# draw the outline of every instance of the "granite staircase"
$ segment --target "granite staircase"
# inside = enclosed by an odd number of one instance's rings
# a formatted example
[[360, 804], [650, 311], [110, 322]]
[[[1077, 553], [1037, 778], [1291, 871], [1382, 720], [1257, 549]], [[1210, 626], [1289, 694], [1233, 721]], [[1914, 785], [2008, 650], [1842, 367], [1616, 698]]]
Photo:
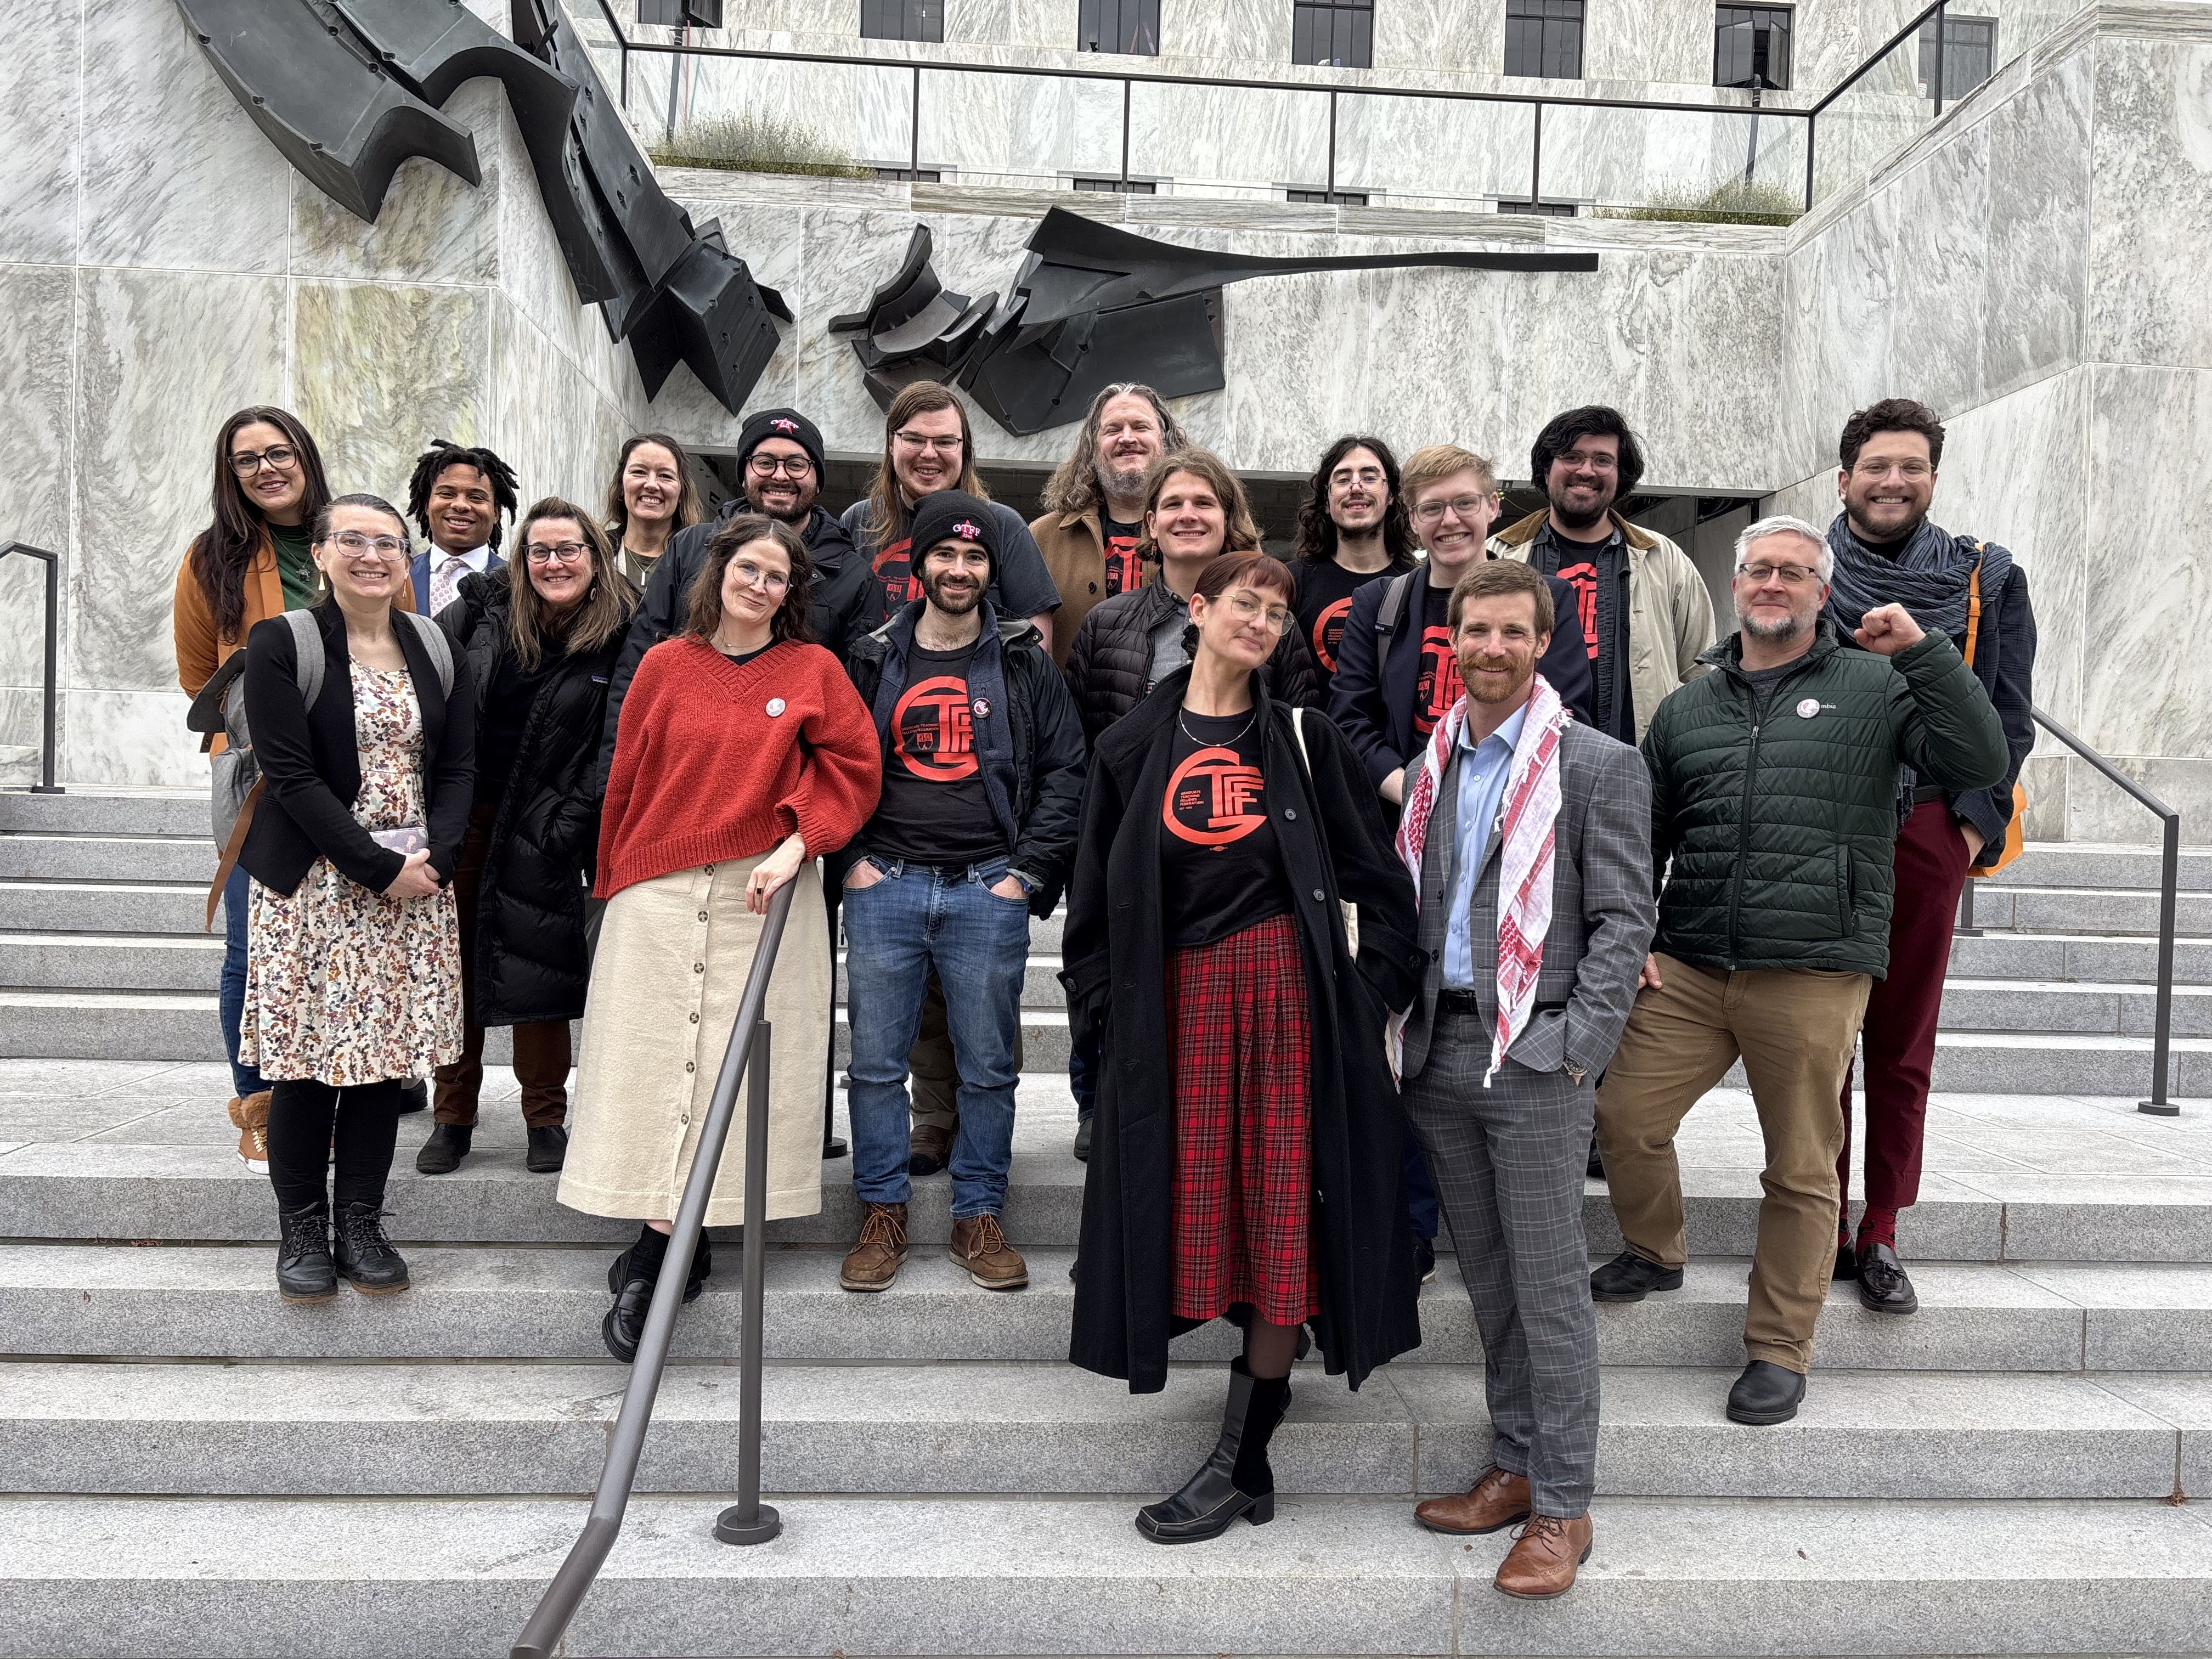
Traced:
[[[1229, 1346], [1218, 1328], [1180, 1340], [1166, 1391], [1141, 1398], [1064, 1363], [1083, 1170], [1066, 1152], [1073, 1109], [1043, 1020], [1033, 1021], [1006, 1225], [1033, 1270], [1024, 1292], [981, 1292], [944, 1259], [950, 1196], [943, 1176], [916, 1183], [913, 1255], [892, 1291], [865, 1299], [836, 1289], [836, 1261], [858, 1225], [848, 1164], [828, 1164], [823, 1213], [770, 1227], [763, 1483], [787, 1522], [776, 1543], [733, 1550], [709, 1536], [737, 1467], [736, 1250], [718, 1234], [718, 1273], [684, 1316], [625, 1532], [568, 1636], [572, 1654], [2208, 1654], [2212, 1645], [2212, 1107], [2158, 1121], [2132, 1111], [2130, 1009], [2148, 1001], [2137, 854], [2035, 850], [1958, 967], [1972, 1025], [1948, 1032], [1923, 1199], [1901, 1227], [1923, 1310], [1902, 1321], [1867, 1312], [1840, 1286], [1822, 1320], [1811, 1395], [1796, 1423], [1754, 1431], [1726, 1423], [1759, 1195], [1756, 1127], [1740, 1092], [1715, 1091], [1681, 1133], [1693, 1261], [1683, 1291], [1598, 1311], [1606, 1387], [1595, 1553], [1575, 1593], [1548, 1605], [1507, 1601], [1488, 1583], [1508, 1540], [1438, 1538], [1410, 1521], [1414, 1495], [1463, 1486], [1486, 1461], [1479, 1349], [1449, 1253], [1422, 1298], [1425, 1344], [1352, 1395], [1307, 1364], [1277, 1445], [1278, 1521], [1183, 1550], [1147, 1545], [1129, 1524], [1134, 1505], [1175, 1487], [1212, 1442]], [[0, 1083], [0, 1656], [502, 1654], [580, 1527], [626, 1374], [599, 1346], [606, 1263], [628, 1229], [556, 1206], [551, 1179], [526, 1173], [511, 1079], [495, 1073], [475, 1154], [453, 1176], [416, 1176], [406, 1127], [390, 1204], [416, 1282], [400, 1297], [288, 1307], [271, 1285], [272, 1200], [232, 1153], [224, 1068], [178, 1043], [212, 1022], [213, 947], [191, 940], [193, 821], [169, 802], [0, 799], [10, 999]], [[2185, 970], [2212, 983], [2212, 920], [2184, 903]], [[1618, 1247], [1602, 1187], [1586, 1197], [1593, 1254]], [[164, 955], [205, 963], [204, 980], [161, 976]], [[2045, 1075], [2086, 1052], [2113, 1069]]]

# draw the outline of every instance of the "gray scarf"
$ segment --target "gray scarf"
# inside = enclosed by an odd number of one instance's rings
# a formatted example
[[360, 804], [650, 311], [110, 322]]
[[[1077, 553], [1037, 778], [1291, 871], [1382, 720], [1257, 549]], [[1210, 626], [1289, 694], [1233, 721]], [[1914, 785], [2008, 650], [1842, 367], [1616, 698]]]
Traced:
[[1835, 562], [1828, 611], [1847, 640], [1868, 611], [1891, 603], [1901, 604], [1922, 629], [1956, 638], [1966, 630], [1972, 574], [1978, 562], [1982, 566], [1981, 589], [1985, 604], [1992, 604], [2010, 573], [2011, 556], [2002, 547], [1954, 537], [1924, 518], [1894, 559], [1865, 550], [1850, 533], [1846, 515], [1839, 512], [1827, 530], [1826, 543]]

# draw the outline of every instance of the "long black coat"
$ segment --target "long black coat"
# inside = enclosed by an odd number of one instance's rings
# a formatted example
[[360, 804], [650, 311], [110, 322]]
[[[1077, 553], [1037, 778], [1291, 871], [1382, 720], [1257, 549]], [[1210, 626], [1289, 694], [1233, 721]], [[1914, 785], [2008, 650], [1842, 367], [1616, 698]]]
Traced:
[[[580, 1018], [589, 979], [583, 901], [597, 845], [605, 770], [598, 756], [611, 678], [625, 640], [620, 631], [594, 650], [571, 652], [538, 689], [489, 836], [478, 886], [472, 969], [477, 1023], [486, 1027]], [[479, 706], [488, 698], [500, 658], [509, 651], [509, 569], [464, 578], [456, 600], [437, 620], [458, 640]]]
[[[1348, 743], [1323, 716], [1304, 717], [1312, 781], [1301, 769], [1291, 706], [1272, 697], [1255, 674], [1265, 796], [1289, 878], [1310, 1001], [1313, 1164], [1322, 1315], [1316, 1329], [1328, 1369], [1357, 1388], [1374, 1367], [1419, 1345], [1418, 1286], [1402, 1189], [1402, 1115], [1383, 1048], [1386, 1010], [1410, 1004], [1421, 972], [1413, 884], [1389, 847], [1376, 800]], [[1080, 1026], [1104, 1019], [1103, 1063], [1083, 1216], [1071, 1359], [1146, 1393], [1164, 1388], [1169, 1339], [1190, 1326], [1171, 1316], [1174, 1119], [1159, 835], [1174, 730], [1190, 672], [1182, 669], [1100, 738], [1091, 771], [1063, 945], [1072, 1019]], [[1339, 900], [1358, 905], [1361, 945], [1356, 968], [1349, 955]]]

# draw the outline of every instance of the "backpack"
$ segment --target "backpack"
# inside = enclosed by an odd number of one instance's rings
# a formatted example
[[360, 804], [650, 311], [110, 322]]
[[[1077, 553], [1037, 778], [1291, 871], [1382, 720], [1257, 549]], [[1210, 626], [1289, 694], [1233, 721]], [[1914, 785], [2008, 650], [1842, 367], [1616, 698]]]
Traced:
[[1391, 647], [1405, 611], [1408, 594], [1415, 577], [1423, 574], [1423, 567], [1418, 563], [1414, 568], [1391, 579], [1382, 598], [1375, 626], [1377, 635], [1376, 680], [1378, 688], [1382, 685]]
[[[2016, 860], [2024, 849], [2024, 817], [2028, 805], [2024, 786], [2016, 781], [2012, 790], [2012, 813], [2001, 840], [1984, 848], [1968, 871], [1969, 878], [1987, 878]], [[1974, 662], [1981, 612], [1981, 561], [1978, 558], [1970, 576], [1969, 611], [1963, 658], [1970, 669]]]
[[[210, 802], [212, 836], [222, 855], [208, 898], [207, 925], [210, 931], [214, 912], [251, 822], [252, 809], [264, 781], [253, 753], [244, 705], [243, 677], [247, 652], [241, 647], [228, 657], [196, 696], [186, 718], [189, 729], [206, 735], [220, 732], [226, 739], [226, 751], [213, 757]], [[306, 709], [313, 709], [325, 685], [326, 659], [314, 615], [311, 610], [291, 610], [281, 614], [292, 633], [295, 658], [295, 681]], [[393, 611], [411, 625], [432, 662], [444, 695], [450, 696], [456, 670], [450, 638], [433, 620], [415, 611]]]

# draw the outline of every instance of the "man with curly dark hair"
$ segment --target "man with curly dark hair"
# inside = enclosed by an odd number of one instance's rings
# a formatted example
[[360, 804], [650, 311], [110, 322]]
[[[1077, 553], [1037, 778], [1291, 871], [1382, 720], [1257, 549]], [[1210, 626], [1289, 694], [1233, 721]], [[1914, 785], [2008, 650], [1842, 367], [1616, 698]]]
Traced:
[[1347, 434], [1326, 450], [1310, 481], [1299, 511], [1292, 569], [1298, 587], [1294, 610], [1300, 629], [1319, 666], [1324, 692], [1335, 674], [1340, 641], [1355, 590], [1372, 580], [1412, 569], [1414, 560], [1398, 464], [1389, 446], [1378, 437]]
[[456, 445], [441, 437], [418, 458], [410, 479], [408, 512], [430, 544], [414, 560], [411, 574], [417, 610], [434, 617], [453, 603], [462, 577], [503, 568], [497, 553], [501, 538], [501, 520], [519, 512], [519, 488], [514, 471], [488, 447]]

